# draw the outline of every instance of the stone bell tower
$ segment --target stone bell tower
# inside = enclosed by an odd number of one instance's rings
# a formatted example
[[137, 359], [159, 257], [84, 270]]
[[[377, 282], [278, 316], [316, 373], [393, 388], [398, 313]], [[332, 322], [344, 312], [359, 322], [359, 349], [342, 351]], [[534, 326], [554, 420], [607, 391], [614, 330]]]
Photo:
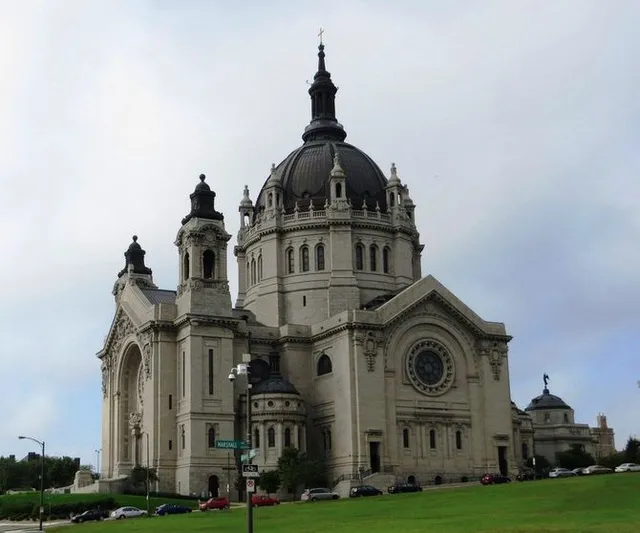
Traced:
[[189, 313], [216, 316], [230, 316], [232, 307], [227, 272], [227, 244], [231, 237], [225, 230], [223, 214], [215, 210], [215, 194], [205, 182], [206, 176], [202, 174], [199, 182], [191, 196], [191, 211], [183, 220], [175, 242], [179, 252], [180, 268], [180, 280], [178, 285], [176, 302], [179, 316]]

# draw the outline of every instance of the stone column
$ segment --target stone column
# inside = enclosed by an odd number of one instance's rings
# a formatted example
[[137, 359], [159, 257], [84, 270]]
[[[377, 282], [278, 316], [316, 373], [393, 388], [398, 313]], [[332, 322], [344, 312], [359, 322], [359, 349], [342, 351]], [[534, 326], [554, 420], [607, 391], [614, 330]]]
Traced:
[[292, 434], [292, 444], [294, 448], [300, 449], [299, 442], [299, 424], [295, 423], [291, 428]]
[[282, 422], [278, 422], [275, 424], [276, 442], [276, 451], [277, 457], [281, 456], [284, 448], [283, 444], [284, 434], [284, 428]]

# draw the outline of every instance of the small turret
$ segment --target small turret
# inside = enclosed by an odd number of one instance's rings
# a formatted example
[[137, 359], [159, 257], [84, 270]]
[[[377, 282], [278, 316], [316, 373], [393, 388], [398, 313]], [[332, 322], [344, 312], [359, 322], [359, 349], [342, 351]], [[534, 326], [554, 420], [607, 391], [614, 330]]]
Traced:
[[145, 275], [152, 275], [152, 270], [145, 265], [144, 259], [146, 252], [143, 250], [138, 242], [138, 238], [135, 234], [132, 238], [132, 242], [124, 254], [125, 258], [125, 266], [118, 274], [119, 278], [126, 273], [131, 273]]
[[240, 215], [240, 226], [241, 230], [252, 224], [254, 209], [253, 203], [250, 197], [249, 189], [247, 185], [244, 186], [243, 196], [241, 200], [238, 208]]
[[215, 198], [216, 194], [205, 181], [206, 177], [203, 173], [199, 176], [200, 182], [196, 187], [194, 191], [190, 196], [191, 202], [191, 211], [182, 221], [183, 225], [193, 218], [198, 218], [223, 221], [224, 219], [223, 214], [215, 210]]

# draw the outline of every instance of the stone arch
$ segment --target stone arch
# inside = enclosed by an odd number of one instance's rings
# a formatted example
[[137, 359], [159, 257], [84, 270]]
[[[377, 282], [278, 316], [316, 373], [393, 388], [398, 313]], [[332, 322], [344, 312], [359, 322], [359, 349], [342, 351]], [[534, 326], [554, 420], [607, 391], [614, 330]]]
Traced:
[[409, 475], [407, 479], [407, 483], [411, 485], [416, 485], [416, 479], [415, 475]]
[[130, 339], [126, 344], [121, 356], [117, 380], [118, 402], [119, 415], [118, 420], [118, 439], [117, 446], [118, 454], [117, 461], [135, 466], [141, 462], [141, 446], [142, 422], [144, 375], [142, 352], [138, 344]]
[[316, 367], [316, 376], [320, 376], [328, 374], [332, 372], [332, 362], [329, 356], [323, 353], [318, 359]]
[[469, 345], [458, 331], [445, 321], [435, 316], [429, 316], [419, 315], [403, 321], [393, 329], [386, 343], [384, 356], [386, 370], [396, 370], [402, 367], [401, 361], [414, 343], [421, 338], [425, 338], [424, 334], [420, 332], [420, 328], [424, 327], [428, 329], [429, 335], [442, 344], [452, 354], [456, 367], [456, 379], [465, 377], [470, 372], [475, 372], [477, 367], [472, 346]]
[[218, 475], [210, 475], [208, 479], [208, 490], [210, 498], [215, 498], [219, 497], [220, 487], [220, 481]]

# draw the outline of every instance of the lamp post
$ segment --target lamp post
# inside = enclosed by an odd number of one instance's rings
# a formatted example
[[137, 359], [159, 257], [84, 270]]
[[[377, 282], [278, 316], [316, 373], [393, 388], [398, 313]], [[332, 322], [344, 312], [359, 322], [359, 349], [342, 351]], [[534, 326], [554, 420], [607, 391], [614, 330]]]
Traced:
[[149, 439], [149, 433], [145, 431], [146, 439], [146, 457], [147, 461], [146, 476], [146, 497], [147, 517], [151, 516], [150, 515], [150, 506], [149, 489], [150, 479], [149, 470], [150, 466]]
[[45, 442], [31, 437], [25, 436], [19, 436], [18, 438], [21, 440], [29, 440], [34, 442], [41, 446], [41, 461], [40, 484], [40, 497], [39, 520], [39, 530], [42, 531], [43, 529], [44, 498], [44, 480], [45, 458]]
[[97, 479], [100, 479], [100, 456], [102, 449], [103, 448], [100, 448], [95, 450], [96, 456], [96, 469]]
[[[251, 395], [250, 368], [251, 354], [245, 352], [242, 356], [243, 362], [232, 368], [228, 379], [233, 382], [237, 376], [242, 375], [246, 376], [247, 385], [246, 400], [246, 425], [247, 465], [252, 463], [251, 453], [252, 431], [252, 414]], [[247, 509], [247, 533], [253, 533], [253, 513], [252, 492], [246, 491]]]

